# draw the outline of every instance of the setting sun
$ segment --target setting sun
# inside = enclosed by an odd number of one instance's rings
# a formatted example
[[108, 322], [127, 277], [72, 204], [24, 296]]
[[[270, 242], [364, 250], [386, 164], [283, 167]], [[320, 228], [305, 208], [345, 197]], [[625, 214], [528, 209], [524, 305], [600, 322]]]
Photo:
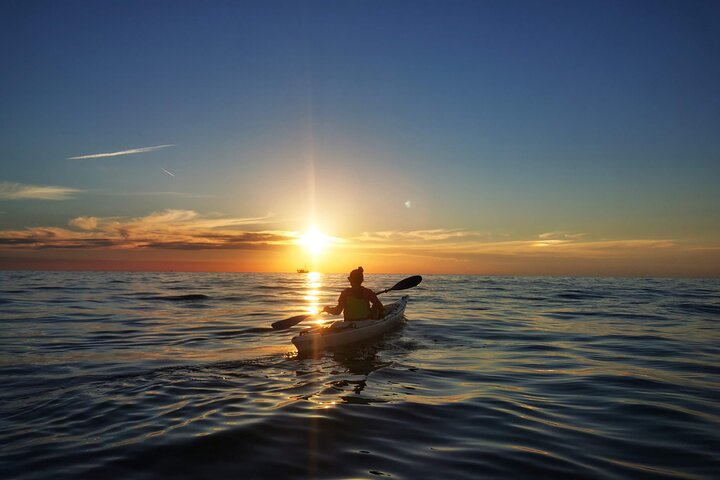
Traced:
[[305, 232], [299, 239], [298, 243], [303, 246], [309, 251], [314, 254], [319, 254], [330, 244], [330, 237], [321, 232], [317, 228], [312, 227]]

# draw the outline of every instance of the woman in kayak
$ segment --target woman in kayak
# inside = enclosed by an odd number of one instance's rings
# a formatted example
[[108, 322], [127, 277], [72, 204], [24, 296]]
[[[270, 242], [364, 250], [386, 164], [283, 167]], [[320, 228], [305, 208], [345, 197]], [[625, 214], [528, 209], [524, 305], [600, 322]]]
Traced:
[[383, 308], [384, 308], [375, 293], [361, 285], [364, 281], [363, 268], [359, 267], [350, 273], [348, 279], [350, 283], [351, 287], [342, 291], [339, 297], [337, 306], [333, 307], [326, 306], [322, 311], [334, 315], [338, 315], [343, 312], [345, 321], [351, 321], [382, 318]]

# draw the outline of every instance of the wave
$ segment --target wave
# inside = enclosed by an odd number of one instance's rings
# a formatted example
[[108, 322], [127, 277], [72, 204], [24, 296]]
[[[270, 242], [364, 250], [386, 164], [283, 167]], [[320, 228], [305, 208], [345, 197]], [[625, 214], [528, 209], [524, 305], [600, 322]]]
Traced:
[[204, 294], [184, 294], [182, 295], [175, 295], [153, 296], [149, 296], [141, 297], [142, 300], [155, 301], [180, 302], [191, 301], [209, 300], [211, 297]]
[[702, 304], [698, 303], [694, 303], [684, 302], [675, 304], [675, 307], [683, 311], [688, 313], [701, 314], [720, 315], [720, 305], [716, 305], [705, 303]]

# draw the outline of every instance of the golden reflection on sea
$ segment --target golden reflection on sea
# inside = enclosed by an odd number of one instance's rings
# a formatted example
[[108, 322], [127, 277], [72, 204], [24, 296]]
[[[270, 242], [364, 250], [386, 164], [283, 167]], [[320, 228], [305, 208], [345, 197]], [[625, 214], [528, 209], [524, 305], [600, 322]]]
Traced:
[[323, 285], [322, 282], [322, 274], [319, 272], [309, 272], [306, 276], [305, 292], [304, 293], [303, 300], [307, 302], [307, 312], [312, 314], [319, 315], [319, 317], [306, 322], [305, 323], [310, 326], [323, 325], [332, 320], [328, 317], [320, 316], [321, 314], [322, 307], [320, 304], [320, 291]]

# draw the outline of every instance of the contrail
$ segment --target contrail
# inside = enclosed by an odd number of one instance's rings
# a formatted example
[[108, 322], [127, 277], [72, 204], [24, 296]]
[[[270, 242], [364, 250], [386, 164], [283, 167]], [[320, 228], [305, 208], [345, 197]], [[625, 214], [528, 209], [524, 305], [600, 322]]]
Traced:
[[68, 157], [68, 159], [90, 159], [110, 157], [143, 153], [150, 152], [166, 148], [176, 146], [173, 144], [166, 144], [168, 145], [163, 145], [148, 147], [139, 148], [115, 152], [107, 153], [102, 153], [86, 155], [72, 157]]
[[163, 168], [160, 169], [169, 175], [173, 177], [176, 177], [174, 176], [176, 175], [171, 172]]

